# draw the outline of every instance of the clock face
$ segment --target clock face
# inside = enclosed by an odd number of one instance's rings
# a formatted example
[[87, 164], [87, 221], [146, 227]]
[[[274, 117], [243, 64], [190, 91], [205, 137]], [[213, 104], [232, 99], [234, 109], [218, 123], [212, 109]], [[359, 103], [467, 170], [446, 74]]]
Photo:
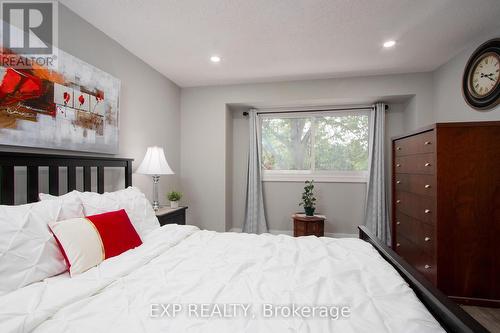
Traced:
[[488, 52], [479, 57], [475, 63], [473, 64], [470, 76], [470, 90], [471, 94], [478, 98], [484, 98], [494, 91], [499, 84], [500, 80], [500, 59], [498, 54], [493, 52]]
[[494, 38], [480, 45], [471, 55], [465, 67], [462, 79], [462, 92], [466, 103], [473, 108], [477, 110], [489, 110], [500, 104], [500, 38]]

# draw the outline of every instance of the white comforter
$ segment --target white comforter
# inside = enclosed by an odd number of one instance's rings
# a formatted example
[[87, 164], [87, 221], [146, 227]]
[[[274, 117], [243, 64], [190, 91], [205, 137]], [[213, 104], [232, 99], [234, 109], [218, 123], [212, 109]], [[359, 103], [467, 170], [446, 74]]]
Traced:
[[[140, 247], [105, 261], [101, 265], [73, 278], [65, 274], [23, 288], [0, 297], [0, 332], [142, 332], [413, 332], [442, 332], [443, 330], [396, 271], [366, 242], [356, 239], [339, 239], [310, 237], [294, 238], [288, 236], [256, 235], [203, 231], [191, 226], [168, 225], [152, 232]], [[350, 317], [336, 319], [279, 314], [275, 317], [266, 316], [263, 311], [263, 304], [307, 306], [350, 307]], [[222, 318], [217, 312], [210, 318], [195, 317], [196, 311], [189, 313], [186, 307], [195, 303], [198, 315], [203, 304], [218, 304], [220, 310], [225, 305], [243, 304], [249, 311], [229, 312], [231, 318]], [[174, 317], [169, 305], [182, 304], [182, 309]], [[170, 316], [159, 316], [160, 312], [158, 303], [168, 308]]]

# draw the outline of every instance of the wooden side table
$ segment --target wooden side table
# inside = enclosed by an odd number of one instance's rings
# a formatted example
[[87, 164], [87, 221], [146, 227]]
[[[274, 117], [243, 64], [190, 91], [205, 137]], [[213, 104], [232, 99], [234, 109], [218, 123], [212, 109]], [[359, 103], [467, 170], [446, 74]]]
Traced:
[[324, 237], [324, 222], [326, 217], [322, 215], [307, 216], [304, 214], [298, 213], [293, 215], [292, 214], [292, 218], [294, 223], [294, 237], [305, 236], [313, 235], [319, 237]]
[[162, 207], [157, 211], [155, 213], [158, 219], [161, 226], [168, 224], [176, 224], [185, 225], [187, 205], [183, 207], [174, 208], [166, 207]]

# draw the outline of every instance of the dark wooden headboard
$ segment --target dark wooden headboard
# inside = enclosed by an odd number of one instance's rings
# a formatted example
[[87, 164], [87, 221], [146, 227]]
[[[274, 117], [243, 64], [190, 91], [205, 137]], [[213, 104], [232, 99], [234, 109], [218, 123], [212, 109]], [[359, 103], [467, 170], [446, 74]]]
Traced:
[[104, 168], [109, 167], [123, 167], [125, 171], [125, 188], [132, 185], [132, 159], [105, 157], [77, 156], [38, 154], [10, 152], [0, 152], [0, 204], [7, 205], [14, 205], [15, 189], [14, 183], [15, 171], [14, 167], [26, 167], [27, 183], [26, 191], [27, 195], [27, 202], [29, 203], [38, 201], [39, 187], [39, 167], [48, 167], [49, 193], [53, 195], [59, 195], [59, 184], [60, 180], [59, 167], [67, 168], [67, 192], [76, 189], [76, 167], [83, 167], [83, 187], [84, 191], [91, 191], [91, 168], [97, 167], [97, 193], [104, 193]]

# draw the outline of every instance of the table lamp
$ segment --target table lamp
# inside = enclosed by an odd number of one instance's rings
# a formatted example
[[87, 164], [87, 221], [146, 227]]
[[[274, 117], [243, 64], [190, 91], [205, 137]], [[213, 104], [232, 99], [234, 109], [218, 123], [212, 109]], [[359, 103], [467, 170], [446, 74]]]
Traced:
[[155, 146], [151, 147], [148, 147], [146, 153], [142, 162], [139, 166], [136, 172], [139, 174], [151, 175], [153, 179], [153, 201], [152, 205], [154, 210], [157, 211], [159, 208], [158, 195], [158, 183], [161, 175], [165, 175], [174, 174], [174, 173], [168, 164], [166, 160], [163, 148]]

